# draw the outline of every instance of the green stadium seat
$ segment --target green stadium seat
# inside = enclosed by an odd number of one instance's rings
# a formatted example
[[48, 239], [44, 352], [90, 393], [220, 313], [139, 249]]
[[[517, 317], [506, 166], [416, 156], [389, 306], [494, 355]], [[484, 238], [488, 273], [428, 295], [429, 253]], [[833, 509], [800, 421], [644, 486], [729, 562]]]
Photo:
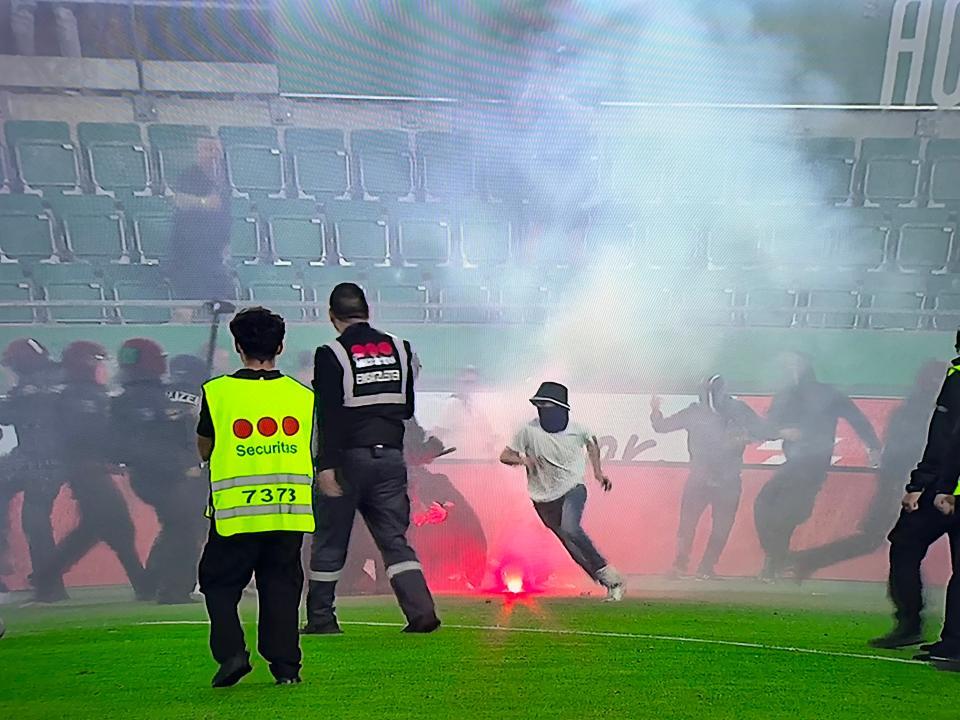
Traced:
[[4, 124], [8, 147], [12, 150], [20, 181], [25, 187], [41, 191], [49, 189], [64, 192], [78, 191], [80, 179], [78, 159], [68, 124], [61, 122], [33, 121], [10, 121]]
[[55, 243], [52, 219], [43, 206], [39, 196], [9, 194], [0, 196], [0, 252], [5, 260], [36, 261], [50, 258], [55, 255]]
[[798, 294], [794, 291], [781, 288], [770, 288], [758, 287], [747, 290], [744, 295], [744, 307], [743, 314], [746, 325], [760, 327], [791, 327], [796, 323], [797, 315]]
[[414, 191], [413, 159], [410, 152], [408, 134], [402, 131], [382, 130], [359, 130], [351, 132], [351, 148], [358, 160], [360, 173], [360, 183], [365, 195], [375, 197], [407, 197]]
[[[109, 282], [115, 300], [122, 303], [126, 301], [169, 301], [173, 299], [171, 289], [160, 268], [155, 265], [114, 265], [109, 270]], [[170, 322], [172, 318], [172, 311], [170, 307], [145, 306], [134, 306], [121, 304], [117, 309], [121, 321], [125, 323], [163, 323]]]
[[936, 139], [929, 141], [926, 151], [926, 158], [929, 165], [930, 176], [929, 181], [930, 202], [934, 206], [947, 206], [954, 207], [960, 204], [960, 139]]
[[375, 312], [378, 321], [389, 322], [426, 322], [429, 317], [429, 312], [427, 307], [428, 297], [427, 287], [421, 285], [399, 286], [401, 285], [377, 287], [374, 292]]
[[642, 265], [653, 268], [676, 267], [692, 267], [702, 265], [704, 254], [704, 229], [693, 209], [681, 209], [671, 214], [670, 218], [658, 216], [643, 218], [638, 226], [638, 246], [637, 253], [639, 261]]
[[832, 266], [865, 269], [873, 269], [881, 267], [885, 263], [887, 243], [890, 233], [890, 222], [877, 211], [866, 210], [860, 211], [849, 210], [839, 213], [826, 219], [828, 235], [827, 246], [827, 258]]
[[809, 181], [806, 187], [810, 195], [799, 199], [807, 201], [822, 201], [834, 203], [846, 202], [850, 197], [853, 184], [856, 150], [856, 142], [851, 138], [821, 137], [804, 139], [800, 143], [801, 151], [806, 159]]
[[67, 247], [72, 257], [79, 260], [104, 262], [121, 260], [128, 257], [124, 217], [116, 208], [110, 198], [99, 196], [63, 196], [50, 201], [56, 216], [61, 222]]
[[0, 307], [0, 324], [15, 324], [32, 323], [36, 321], [36, 308], [26, 304], [34, 300], [33, 291], [30, 284], [24, 279], [13, 282], [4, 279], [0, 281], [0, 303], [17, 303], [13, 306]]
[[416, 134], [417, 157], [422, 187], [428, 198], [451, 198], [468, 194], [474, 190], [475, 167], [468, 141], [465, 137], [452, 133], [428, 131]]
[[894, 217], [895, 233], [898, 238], [896, 260], [897, 266], [903, 270], [921, 272], [937, 272], [944, 271], [950, 263], [953, 253], [953, 247], [957, 229], [956, 218], [943, 211], [932, 209], [908, 209], [898, 211]]
[[176, 189], [180, 175], [196, 162], [196, 143], [198, 138], [211, 136], [210, 127], [197, 125], [154, 124], [147, 127], [147, 135], [155, 155], [161, 181], [166, 188]]
[[147, 193], [151, 180], [149, 159], [141, 137], [139, 126], [134, 124], [79, 123], [77, 127], [78, 135], [92, 180], [98, 192]]
[[0, 193], [6, 193], [10, 191], [10, 183], [11, 175], [9, 171], [10, 156], [5, 146], [0, 145]]
[[339, 129], [329, 130], [302, 128], [292, 128], [285, 132], [286, 149], [292, 163], [294, 183], [300, 196], [320, 199], [344, 197], [350, 189], [351, 181], [349, 156], [345, 148], [343, 132]]
[[344, 201], [327, 203], [325, 210], [327, 228], [331, 235], [337, 256], [341, 262], [349, 264], [386, 264], [390, 258], [390, 240], [388, 223], [384, 217], [383, 208], [377, 203]]
[[320, 215], [314, 203], [308, 200], [273, 200], [257, 204], [258, 208], [268, 230], [273, 256], [278, 260], [284, 262], [311, 262], [322, 263], [326, 256], [325, 232]]
[[515, 222], [512, 215], [497, 205], [486, 205], [477, 203], [466, 206], [460, 218], [460, 243], [463, 263], [468, 266], [484, 268], [502, 266], [510, 262], [514, 254], [514, 234]]
[[671, 293], [675, 298], [676, 305], [687, 323], [695, 326], [702, 325], [730, 325], [734, 320], [734, 294], [732, 289], [716, 287], [699, 287], [693, 285], [688, 287], [678, 288]]
[[[313, 301], [313, 293], [305, 290], [305, 286], [296, 269], [289, 266], [281, 266], [265, 264], [244, 265], [237, 268], [237, 277], [241, 290], [241, 298], [259, 304], [274, 308], [288, 319], [305, 319], [308, 313], [306, 309], [301, 307], [306, 300]], [[298, 307], [283, 305], [294, 302]]]
[[937, 312], [933, 320], [934, 329], [942, 331], [954, 332], [960, 325], [960, 289], [949, 286], [938, 291], [934, 306]]
[[915, 201], [918, 195], [921, 177], [920, 138], [867, 138], [862, 141], [860, 157], [863, 168], [863, 193], [866, 204], [905, 204]]
[[236, 200], [231, 204], [232, 220], [230, 238], [231, 257], [235, 263], [249, 263], [256, 262], [262, 254], [260, 223], [250, 204], [243, 201]]
[[808, 301], [805, 316], [805, 322], [808, 326], [828, 328], [838, 328], [849, 329], [857, 326], [860, 303], [860, 294], [855, 290], [847, 290], [831, 288], [827, 289], [814, 288], [808, 291]]
[[283, 193], [286, 183], [283, 156], [279, 148], [277, 133], [274, 128], [258, 127], [233, 127], [225, 126], [220, 128], [219, 132], [225, 151], [228, 175], [232, 186], [239, 192], [246, 194], [252, 193], [259, 196], [277, 196]]
[[550, 296], [546, 288], [536, 285], [511, 284], [502, 286], [494, 293], [498, 303], [498, 314], [500, 321], [508, 323], [528, 323], [539, 324], [545, 321], [548, 314]]
[[[42, 290], [42, 298], [47, 301], [74, 301], [81, 302], [102, 301], [106, 299], [104, 282], [94, 266], [86, 263], [56, 263], [35, 265], [32, 270], [35, 285]], [[103, 307], [66, 306], [47, 309], [47, 316], [52, 322], [103, 322], [108, 318], [108, 311]]]
[[749, 218], [745, 218], [746, 222], [734, 218], [718, 215], [715, 225], [707, 232], [707, 257], [711, 266], [721, 268], [751, 267], [760, 263], [761, 257], [760, 253], [765, 241], [764, 229], [749, 222]]
[[439, 292], [439, 301], [440, 305], [439, 318], [441, 322], [452, 323], [488, 323], [491, 318], [491, 295], [489, 289], [483, 286], [473, 285], [453, 285], [444, 287]]
[[[870, 298], [870, 309], [867, 319], [868, 327], [875, 329], [915, 330], [921, 326], [922, 317], [916, 312], [924, 308], [927, 277], [894, 273], [874, 273], [866, 276], [862, 294]], [[877, 312], [886, 310], [904, 311], [906, 312]]]
[[150, 263], [163, 262], [168, 254], [173, 225], [173, 207], [168, 198], [160, 196], [129, 198], [123, 203], [125, 213], [129, 221], [132, 239], [129, 250], [133, 261]]
[[390, 217], [396, 220], [398, 249], [404, 263], [426, 266], [445, 266], [449, 264], [452, 256], [452, 237], [449, 210], [429, 204], [419, 204], [397, 203], [390, 207]]

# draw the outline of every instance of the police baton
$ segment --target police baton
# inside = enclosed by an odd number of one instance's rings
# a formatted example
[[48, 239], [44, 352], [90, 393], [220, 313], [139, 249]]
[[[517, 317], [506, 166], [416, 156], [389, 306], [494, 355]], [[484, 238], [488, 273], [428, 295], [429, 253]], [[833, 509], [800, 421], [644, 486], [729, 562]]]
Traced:
[[233, 314], [236, 310], [236, 306], [232, 303], [228, 301], [214, 301], [205, 302], [204, 308], [212, 314], [206, 361], [206, 373], [208, 378], [212, 377], [214, 363], [214, 359], [218, 336], [221, 316], [225, 314]]

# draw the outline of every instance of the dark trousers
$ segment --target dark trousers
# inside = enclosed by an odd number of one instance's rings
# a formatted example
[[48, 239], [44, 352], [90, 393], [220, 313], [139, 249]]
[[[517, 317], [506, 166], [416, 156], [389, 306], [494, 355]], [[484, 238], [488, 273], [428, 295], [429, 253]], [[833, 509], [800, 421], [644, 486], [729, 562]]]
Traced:
[[37, 576], [37, 571], [50, 565], [54, 558], [56, 547], [52, 524], [53, 506], [62, 486], [60, 474], [52, 464], [45, 463], [29, 464], [25, 469], [24, 492], [21, 513], [22, 527], [28, 543], [31, 562], [34, 573], [34, 586], [38, 599], [54, 599], [62, 597], [64, 592], [62, 574], [53, 573], [42, 579]]
[[712, 574], [715, 566], [727, 542], [734, 523], [741, 496], [741, 485], [739, 475], [735, 478], [723, 478], [723, 485], [709, 484], [706, 478], [692, 473], [685, 486], [682, 498], [678, 530], [675, 569], [682, 571], [686, 570], [697, 526], [702, 516], [709, 507], [711, 511], [711, 531], [707, 546], [699, 566], [699, 573]]
[[878, 477], [877, 490], [855, 532], [829, 543], [797, 552], [792, 553], [792, 562], [800, 576], [807, 576], [823, 568], [829, 567], [843, 561], [870, 554], [883, 544], [890, 526], [896, 521], [900, 499], [903, 494], [903, 481], [908, 471], [893, 473], [881, 471]]
[[294, 677], [299, 673], [301, 662], [298, 621], [303, 582], [303, 572], [300, 555], [303, 533], [282, 531], [240, 534], [228, 537], [220, 536], [212, 526], [199, 565], [200, 590], [204, 595], [210, 622], [210, 646], [214, 659], [220, 664], [247, 651], [238, 610], [243, 591], [254, 576], [256, 580], [259, 605], [258, 632], [258, 650], [270, 665], [271, 671], [276, 678]]
[[811, 516], [816, 497], [826, 480], [826, 474], [829, 467], [829, 458], [801, 458], [788, 460], [762, 489], [757, 497], [754, 508], [755, 523], [759, 541], [766, 555], [765, 573], [774, 575], [783, 570], [788, 562], [790, 544], [794, 531]]
[[559, 499], [548, 502], [534, 502], [534, 508], [542, 521], [560, 540], [573, 560], [592, 578], [596, 580], [599, 571], [608, 564], [605, 558], [598, 552], [593, 543], [582, 527], [582, 517], [587, 497], [586, 487], [580, 484]]
[[60, 578], [101, 541], [111, 548], [121, 563], [138, 597], [151, 597], [153, 592], [135, 547], [135, 531], [125, 500], [111, 477], [102, 466], [94, 464], [80, 464], [70, 469], [71, 477], [69, 484], [77, 504], [80, 517], [79, 524], [58, 544], [51, 560], [34, 574], [35, 587], [44, 586]]
[[146, 562], [147, 574], [160, 602], [176, 602], [185, 600], [193, 590], [196, 579], [196, 568], [206, 519], [202, 516], [203, 498], [208, 491], [200, 479], [177, 478], [173, 473], [163, 472], [159, 473], [141, 468], [131, 468], [131, 483], [134, 490], [142, 500], [154, 508], [160, 527]]
[[953, 568], [952, 576], [947, 587], [945, 620], [941, 638], [960, 647], [960, 561], [960, 518], [944, 516], [933, 504], [935, 493], [927, 490], [921, 497], [918, 510], [911, 513], [903, 512], [889, 535], [890, 546], [890, 571], [888, 587], [889, 595], [895, 607], [895, 616], [898, 626], [911, 630], [919, 629], [922, 623], [923, 597], [921, 564], [930, 546], [946, 533], [949, 541]]
[[360, 513], [383, 557], [387, 576], [409, 625], [415, 628], [433, 625], [436, 621], [435, 605], [425, 579], [421, 565], [406, 536], [410, 520], [410, 502], [407, 491], [407, 471], [401, 450], [388, 448], [362, 448], [344, 450], [338, 476], [343, 492], [342, 496], [334, 498], [318, 495], [315, 502], [316, 526], [311, 556], [309, 589], [307, 603], [308, 623], [319, 625], [335, 622], [335, 588], [344, 568], [355, 512]]

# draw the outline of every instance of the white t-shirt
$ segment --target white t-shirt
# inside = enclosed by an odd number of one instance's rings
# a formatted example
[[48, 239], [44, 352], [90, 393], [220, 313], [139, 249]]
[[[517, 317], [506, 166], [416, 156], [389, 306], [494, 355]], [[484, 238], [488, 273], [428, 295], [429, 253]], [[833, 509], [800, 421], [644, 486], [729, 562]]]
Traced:
[[520, 429], [509, 444], [509, 448], [523, 455], [539, 458], [543, 464], [537, 473], [527, 472], [529, 495], [534, 502], [549, 502], [559, 499], [577, 486], [584, 484], [586, 465], [586, 447], [592, 434], [580, 425], [570, 422], [565, 430], [551, 434], [541, 428], [538, 418]]

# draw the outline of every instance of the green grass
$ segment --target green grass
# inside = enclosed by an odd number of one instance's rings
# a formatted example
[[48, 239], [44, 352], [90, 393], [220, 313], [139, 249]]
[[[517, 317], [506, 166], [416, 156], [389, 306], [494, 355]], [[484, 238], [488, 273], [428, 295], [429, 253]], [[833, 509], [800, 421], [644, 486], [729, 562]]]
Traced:
[[[784, 589], [732, 583], [700, 586], [665, 583], [648, 587], [643, 596], [612, 607], [588, 598], [543, 599], [507, 610], [500, 599], [441, 599], [445, 628], [431, 636], [403, 636], [397, 627], [347, 624], [344, 636], [304, 638], [304, 685], [275, 688], [264, 661], [257, 659], [254, 673], [233, 689], [213, 691], [208, 684], [216, 668], [208, 654], [204, 625], [140, 625], [147, 620], [204, 620], [203, 606], [163, 608], [116, 601], [116, 593], [87, 593], [82, 601], [55, 608], [2, 609], [9, 631], [0, 644], [0, 718], [159, 718], [231, 720], [235, 718], [478, 718], [763, 719], [917, 718], [955, 720], [959, 677], [924, 666], [871, 659], [639, 637], [513, 632], [449, 627], [463, 625], [698, 638], [907, 659], [911, 651], [885, 653], [866, 648], [864, 640], [889, 628], [882, 590], [872, 586], [825, 584]], [[340, 616], [348, 623], [400, 623], [392, 598], [344, 600]], [[255, 608], [249, 602], [243, 609], [251, 631]]]

